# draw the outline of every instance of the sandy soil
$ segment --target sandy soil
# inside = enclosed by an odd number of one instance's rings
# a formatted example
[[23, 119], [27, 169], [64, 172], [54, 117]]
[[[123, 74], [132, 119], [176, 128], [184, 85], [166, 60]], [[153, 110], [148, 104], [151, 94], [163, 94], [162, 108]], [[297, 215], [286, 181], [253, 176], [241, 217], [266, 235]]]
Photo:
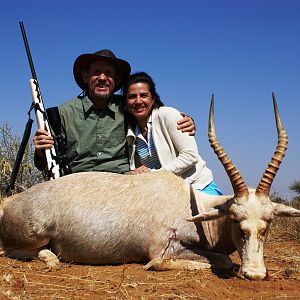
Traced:
[[[251, 281], [238, 278], [232, 274], [227, 273], [213, 274], [210, 270], [198, 271], [177, 271], [155, 272], [141, 270], [143, 265], [137, 264], [114, 266], [87, 266], [62, 263], [59, 269], [50, 270], [40, 261], [23, 262], [3, 257], [0, 257], [0, 299], [234, 299], [300, 299], [300, 244], [294, 241], [266, 242], [265, 260], [268, 271], [268, 279], [261, 281]], [[235, 252], [232, 258], [238, 269], [239, 259]]]

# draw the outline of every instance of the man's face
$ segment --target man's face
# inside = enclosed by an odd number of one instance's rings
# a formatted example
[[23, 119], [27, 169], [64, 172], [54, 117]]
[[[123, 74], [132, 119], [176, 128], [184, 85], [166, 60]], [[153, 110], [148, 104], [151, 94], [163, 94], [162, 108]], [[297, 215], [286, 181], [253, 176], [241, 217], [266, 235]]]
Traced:
[[82, 76], [84, 81], [88, 87], [88, 94], [91, 100], [93, 100], [96, 106], [97, 101], [103, 102], [103, 100], [108, 100], [112, 94], [114, 90], [116, 85], [119, 81], [118, 76], [114, 67], [111, 63], [104, 61], [93, 61], [88, 67], [87, 70], [82, 72]]

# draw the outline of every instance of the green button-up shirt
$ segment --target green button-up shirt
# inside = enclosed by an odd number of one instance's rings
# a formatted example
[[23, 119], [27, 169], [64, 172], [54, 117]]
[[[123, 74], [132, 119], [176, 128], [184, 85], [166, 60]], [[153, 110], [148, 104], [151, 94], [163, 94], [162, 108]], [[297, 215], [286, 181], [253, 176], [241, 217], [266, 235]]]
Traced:
[[113, 95], [108, 105], [105, 109], [101, 110], [96, 109], [91, 101], [87, 96], [79, 97], [59, 106], [59, 110], [62, 123], [62, 130], [65, 136], [67, 145], [67, 154], [72, 172], [95, 171], [120, 172], [126, 172], [129, 170], [128, 155], [126, 140], [126, 131], [124, 119], [124, 111], [121, 96]]

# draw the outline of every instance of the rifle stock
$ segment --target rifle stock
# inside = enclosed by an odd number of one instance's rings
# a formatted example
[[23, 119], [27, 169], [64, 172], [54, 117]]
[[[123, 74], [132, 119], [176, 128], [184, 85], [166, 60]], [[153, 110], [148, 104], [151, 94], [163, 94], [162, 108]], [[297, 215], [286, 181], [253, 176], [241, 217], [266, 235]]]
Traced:
[[[49, 136], [51, 136], [51, 132], [50, 127], [47, 120], [44, 106], [40, 91], [39, 85], [36, 79], [30, 79], [29, 82], [32, 98], [34, 105], [37, 123], [38, 124], [38, 128], [43, 129], [47, 131]], [[55, 179], [59, 177], [60, 177], [60, 173], [59, 166], [55, 160], [57, 156], [56, 153], [54, 146], [50, 149], [46, 149], [45, 152], [47, 163], [48, 175], [49, 179]]]

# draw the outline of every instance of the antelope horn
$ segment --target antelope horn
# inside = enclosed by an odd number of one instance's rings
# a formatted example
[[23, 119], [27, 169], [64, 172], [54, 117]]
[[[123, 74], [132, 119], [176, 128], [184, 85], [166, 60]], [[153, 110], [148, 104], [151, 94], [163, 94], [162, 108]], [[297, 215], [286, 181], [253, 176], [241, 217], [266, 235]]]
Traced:
[[258, 186], [256, 189], [256, 195], [264, 195], [268, 196], [269, 194], [270, 188], [278, 170], [286, 151], [288, 142], [288, 137], [285, 130], [282, 125], [278, 110], [278, 108], [274, 93], [272, 93], [273, 103], [277, 130], [278, 136], [278, 141], [276, 149], [274, 154], [264, 173]]
[[221, 162], [226, 172], [229, 177], [236, 197], [241, 197], [249, 195], [248, 189], [243, 179], [238, 170], [228, 156], [218, 141], [216, 135], [214, 123], [214, 94], [212, 94], [210, 107], [209, 118], [209, 122], [208, 135], [211, 147], [212, 147], [218, 158]]

